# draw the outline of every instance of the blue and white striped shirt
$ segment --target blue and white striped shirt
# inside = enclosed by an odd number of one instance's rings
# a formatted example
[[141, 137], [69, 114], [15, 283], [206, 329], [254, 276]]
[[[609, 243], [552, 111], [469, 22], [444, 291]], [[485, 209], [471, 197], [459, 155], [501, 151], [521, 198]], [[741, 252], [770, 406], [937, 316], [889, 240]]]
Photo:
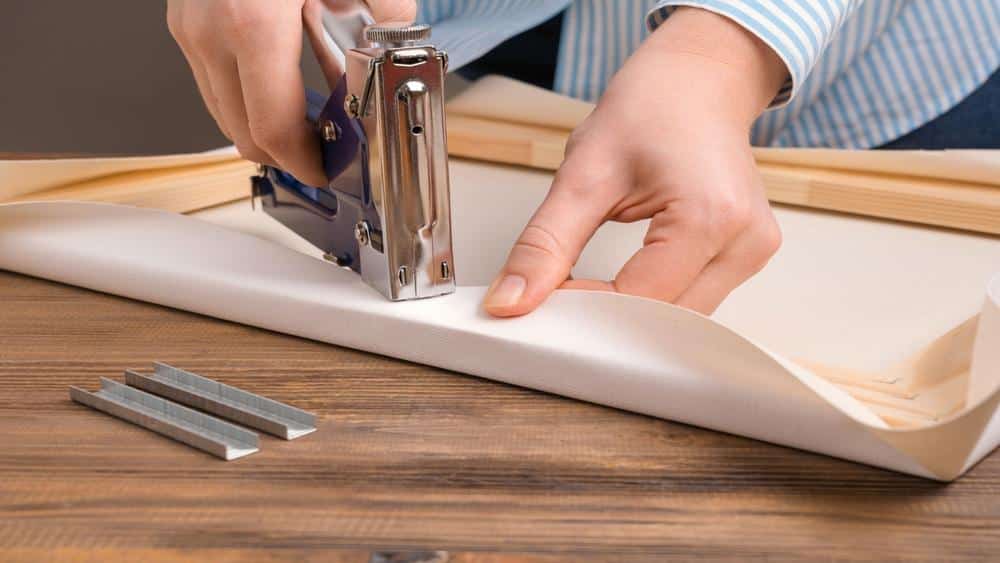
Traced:
[[562, 93], [591, 101], [598, 99], [611, 77], [653, 28], [662, 23], [677, 6], [695, 6], [729, 17], [769, 45], [787, 65], [789, 78], [768, 111], [756, 123], [751, 136], [754, 145], [862, 148], [878, 146], [908, 133], [947, 111], [983, 83], [1000, 65], [1000, 0], [744, 0], [420, 0], [419, 20], [433, 24], [436, 44], [450, 52], [453, 69], [475, 60], [509, 38], [565, 11], [554, 89]]

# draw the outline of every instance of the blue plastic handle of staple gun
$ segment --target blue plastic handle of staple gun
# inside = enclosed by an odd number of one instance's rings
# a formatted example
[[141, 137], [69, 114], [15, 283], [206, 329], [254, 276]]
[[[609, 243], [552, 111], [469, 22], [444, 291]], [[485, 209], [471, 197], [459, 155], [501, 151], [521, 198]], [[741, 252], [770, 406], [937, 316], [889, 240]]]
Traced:
[[360, 271], [358, 243], [354, 235], [355, 225], [366, 220], [373, 231], [381, 231], [380, 219], [371, 200], [367, 161], [367, 140], [360, 122], [347, 114], [343, 104], [347, 93], [345, 76], [340, 81], [328, 99], [311, 90], [306, 90], [307, 118], [319, 129], [329, 121], [336, 130], [336, 138], [331, 140], [320, 139], [324, 167], [329, 183], [324, 187], [310, 186], [296, 179], [292, 174], [274, 167], [265, 167], [265, 175], [254, 179], [253, 189], [264, 211], [334, 258], [338, 264]]

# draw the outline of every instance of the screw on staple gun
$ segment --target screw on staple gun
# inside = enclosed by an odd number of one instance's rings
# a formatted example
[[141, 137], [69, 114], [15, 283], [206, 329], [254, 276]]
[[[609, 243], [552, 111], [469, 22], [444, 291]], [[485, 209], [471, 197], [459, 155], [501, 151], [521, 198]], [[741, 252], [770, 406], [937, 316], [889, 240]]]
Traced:
[[325, 103], [313, 92], [308, 93], [311, 118], [319, 133], [328, 185], [323, 187], [307, 186], [279, 168], [262, 166], [252, 182], [254, 200], [267, 213], [322, 250], [328, 260], [359, 273], [365, 282], [393, 301], [424, 298], [452, 293], [455, 288], [443, 90], [448, 55], [428, 43], [431, 27], [424, 25], [397, 26], [370, 26], [363, 32], [369, 46], [346, 51], [346, 73]]

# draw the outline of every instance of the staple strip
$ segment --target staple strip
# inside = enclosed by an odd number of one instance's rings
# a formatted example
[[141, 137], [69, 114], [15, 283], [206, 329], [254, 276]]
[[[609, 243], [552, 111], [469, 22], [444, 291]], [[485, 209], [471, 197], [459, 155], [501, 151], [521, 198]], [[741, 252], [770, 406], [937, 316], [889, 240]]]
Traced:
[[232, 460], [257, 452], [260, 440], [257, 434], [224, 421], [106, 378], [101, 378], [102, 389], [93, 393], [78, 387], [70, 387], [70, 396], [72, 400], [204, 451], [226, 460]]
[[315, 416], [306, 411], [158, 362], [154, 364], [155, 374], [151, 377], [130, 370], [126, 372], [126, 382], [130, 385], [170, 399], [177, 402], [288, 440], [300, 437], [315, 431]]

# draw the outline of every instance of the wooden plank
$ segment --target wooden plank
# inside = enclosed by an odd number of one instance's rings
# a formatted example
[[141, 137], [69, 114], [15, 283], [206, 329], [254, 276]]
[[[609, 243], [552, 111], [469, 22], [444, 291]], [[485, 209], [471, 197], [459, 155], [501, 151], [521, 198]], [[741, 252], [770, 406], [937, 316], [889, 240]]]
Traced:
[[[1000, 189], [993, 185], [883, 174], [851, 172], [799, 166], [790, 166], [766, 162], [759, 165], [769, 200], [774, 202], [992, 234], [1000, 234]], [[448, 115], [449, 153], [460, 157], [553, 170], [561, 164], [568, 134], [565, 130], [494, 121], [459, 115]]]
[[0, 203], [67, 200], [113, 203], [160, 209], [181, 213], [186, 213], [246, 198], [251, 194], [249, 177], [255, 173], [255, 165], [243, 160], [235, 159], [221, 162], [176, 168], [132, 171], [94, 179], [15, 197]]
[[[400, 548], [549, 553], [569, 560], [808, 559], [869, 560], [873, 557], [924, 560], [990, 559], [1000, 548], [1000, 456], [989, 457], [956, 483], [947, 486], [843, 461], [620, 411], [8, 273], [0, 272], [0, 559], [115, 559], [158, 561], [257, 558], [324, 560], [336, 549]], [[93, 386], [100, 376], [117, 376], [126, 367], [145, 367], [156, 358], [318, 413], [319, 431], [292, 443], [262, 435], [261, 452], [231, 465], [72, 403], [65, 395], [68, 385]]]
[[[0, 200], [6, 201], [15, 197], [84, 184], [94, 179], [113, 184], [118, 177], [133, 173], [139, 174], [128, 178], [134, 184], [146, 177], [166, 177], [170, 174], [208, 164], [226, 164], [241, 160], [233, 151], [215, 151], [207, 153], [117, 157], [98, 155], [57, 158], [40, 158], [36, 155], [19, 155], [4, 154], [8, 159], [0, 159]], [[253, 169], [250, 163], [243, 164]]]
[[508, 123], [473, 117], [449, 114], [447, 117], [448, 153], [453, 156], [498, 163], [519, 165], [548, 170], [556, 170], [562, 162], [569, 133], [565, 130], [513, 123]]
[[937, 180], [767, 164], [759, 166], [770, 201], [802, 206], [993, 234], [1000, 234], [1000, 188], [986, 185]]

